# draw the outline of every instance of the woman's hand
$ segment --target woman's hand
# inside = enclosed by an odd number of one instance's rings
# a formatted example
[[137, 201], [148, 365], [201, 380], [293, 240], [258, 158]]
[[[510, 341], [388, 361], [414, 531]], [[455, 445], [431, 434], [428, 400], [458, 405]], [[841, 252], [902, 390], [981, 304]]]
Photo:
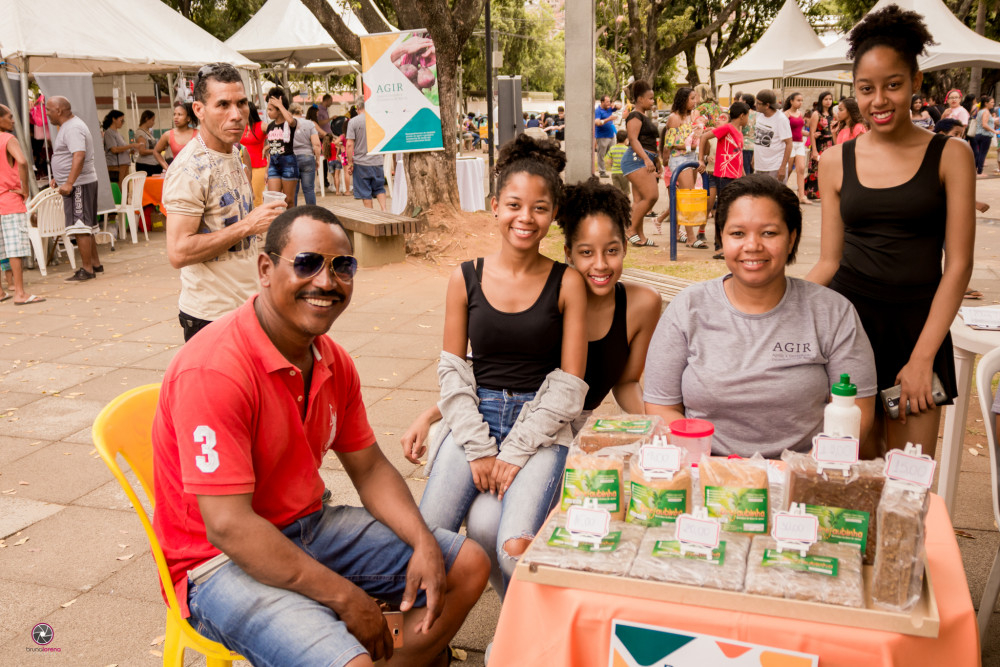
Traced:
[[935, 408], [932, 392], [933, 377], [932, 360], [918, 361], [911, 358], [896, 376], [896, 382], [901, 385], [900, 406], [900, 422], [905, 424], [907, 404], [911, 413], [917, 414]]
[[504, 495], [514, 480], [521, 467], [497, 459], [493, 467], [491, 478], [491, 488], [495, 488], [498, 500], [502, 500]]
[[422, 413], [408, 428], [400, 439], [405, 458], [412, 463], [420, 465], [420, 458], [427, 452], [426, 442], [430, 427], [432, 422]]
[[470, 462], [470, 466], [475, 486], [481, 492], [487, 492], [496, 493], [496, 487], [492, 485], [491, 477], [496, 460], [496, 456], [488, 456]]
[[656, 168], [655, 163], [646, 156], [644, 159], [645, 168], [647, 172], [652, 173], [656, 173]]

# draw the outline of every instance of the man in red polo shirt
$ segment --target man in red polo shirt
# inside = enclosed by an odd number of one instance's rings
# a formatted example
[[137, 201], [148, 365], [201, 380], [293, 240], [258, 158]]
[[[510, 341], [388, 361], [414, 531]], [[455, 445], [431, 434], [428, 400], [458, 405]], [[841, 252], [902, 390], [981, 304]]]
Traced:
[[[255, 665], [364, 665], [393, 656], [392, 636], [375, 598], [397, 604], [404, 613], [404, 644], [390, 664], [447, 664], [447, 645], [484, 589], [489, 570], [489, 558], [476, 544], [448, 531], [427, 528], [404, 481], [378, 448], [363, 405], [358, 374], [348, 354], [325, 334], [350, 301], [356, 267], [349, 241], [336, 216], [320, 206], [288, 209], [272, 223], [258, 266], [261, 291], [237, 310], [209, 325], [181, 350], [166, 371], [153, 430], [156, 508], [154, 522], [184, 614], [203, 634], [246, 656]], [[335, 452], [359, 494], [364, 508], [324, 506], [320, 500], [325, 485], [317, 471], [328, 449]]]

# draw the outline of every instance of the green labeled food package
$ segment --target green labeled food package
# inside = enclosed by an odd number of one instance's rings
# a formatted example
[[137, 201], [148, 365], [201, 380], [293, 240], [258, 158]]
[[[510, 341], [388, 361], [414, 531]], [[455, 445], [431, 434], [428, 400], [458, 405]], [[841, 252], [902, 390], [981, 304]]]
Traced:
[[758, 453], [749, 459], [731, 459], [703, 456], [699, 468], [700, 481], [703, 491], [704, 504], [710, 517], [719, 518], [723, 531], [757, 534], [766, 534], [769, 529], [769, 493], [767, 463]]
[[864, 606], [864, 585], [862, 575], [862, 560], [860, 550], [852, 545], [827, 542], [817, 542], [811, 546], [804, 557], [796, 550], [778, 552], [777, 544], [773, 538], [766, 536], [754, 536], [748, 558], [746, 578], [746, 593], [859, 608]]
[[618, 453], [600, 454], [588, 454], [573, 445], [567, 456], [561, 496], [560, 510], [565, 513], [570, 507], [584, 504], [585, 499], [594, 499], [597, 503], [597, 508], [608, 510], [614, 520], [624, 520], [627, 506], [625, 496], [626, 489], [623, 457]]
[[744, 587], [747, 556], [751, 542], [751, 536], [734, 533], [723, 534], [718, 548], [713, 551], [711, 559], [691, 553], [682, 553], [680, 544], [675, 538], [675, 525], [669, 524], [660, 527], [647, 529], [632, 567], [628, 576], [636, 578], [720, 589], [740, 592]]
[[786, 451], [781, 455], [787, 466], [787, 506], [791, 503], [805, 503], [807, 512], [818, 517], [821, 541], [852, 544], [862, 549], [864, 564], [873, 564], [876, 556], [878, 527], [877, 512], [885, 483], [884, 460], [860, 461], [846, 471], [824, 469], [821, 473], [811, 455]]
[[613, 416], [590, 416], [575, 438], [575, 444], [586, 453], [594, 453], [609, 448], [617, 448], [627, 459], [638, 452], [639, 445], [652, 443], [653, 437], [658, 435], [666, 436], [670, 430], [659, 416], [651, 415], [642, 415], [622, 414]]
[[561, 568], [622, 576], [626, 575], [636, 555], [644, 528], [620, 521], [611, 521], [608, 535], [597, 545], [582, 541], [574, 543], [572, 536], [566, 528], [566, 515], [557, 513], [551, 516], [524, 556], [525, 563], [546, 565]]
[[630, 498], [625, 521], [645, 526], [655, 526], [676, 521], [676, 517], [690, 510], [692, 498], [692, 477], [690, 468], [685, 468], [677, 472], [669, 479], [649, 474], [638, 465], [638, 457], [632, 457], [629, 465], [630, 477]]
[[878, 510], [879, 542], [873, 568], [872, 595], [875, 606], [886, 609], [904, 612], [909, 612], [920, 598], [924, 573], [925, 521], [929, 505], [929, 495], [926, 489], [903, 483], [890, 481], [885, 484]]

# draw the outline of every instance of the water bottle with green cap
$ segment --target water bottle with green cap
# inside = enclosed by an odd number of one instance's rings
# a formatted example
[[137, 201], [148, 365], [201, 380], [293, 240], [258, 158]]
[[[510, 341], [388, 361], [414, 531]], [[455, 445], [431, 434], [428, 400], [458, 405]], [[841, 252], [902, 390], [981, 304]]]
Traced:
[[852, 437], [860, 440], [861, 410], [856, 404], [857, 386], [851, 383], [849, 373], [840, 375], [840, 381], [831, 387], [831, 399], [824, 411], [824, 420], [823, 433], [830, 436], [843, 437]]

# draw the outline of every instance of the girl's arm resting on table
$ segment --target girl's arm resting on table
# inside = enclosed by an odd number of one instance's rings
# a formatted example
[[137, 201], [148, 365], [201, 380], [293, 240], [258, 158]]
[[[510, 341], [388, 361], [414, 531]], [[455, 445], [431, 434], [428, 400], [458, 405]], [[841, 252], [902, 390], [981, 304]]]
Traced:
[[[944, 267], [942, 277], [931, 304], [929, 314], [907, 364], [900, 370], [896, 379], [901, 385], [900, 405], [905, 405], [909, 399], [911, 411], [917, 413], [934, 407], [932, 395], [932, 366], [934, 358], [949, 329], [960, 306], [972, 272], [975, 231], [975, 177], [971, 149], [966, 142], [948, 140], [943, 151], [940, 170], [945, 187], [947, 204]], [[901, 411], [901, 421], [905, 424], [905, 411]]]
[[650, 341], [659, 318], [662, 300], [658, 293], [650, 288], [640, 285], [626, 284], [628, 310], [627, 321], [639, 323], [629, 341], [629, 355], [621, 375], [612, 391], [616, 401], [623, 411], [632, 414], [641, 414], [645, 412], [641, 386], [639, 382], [643, 372]]
[[870, 433], [874, 423], [874, 417], [876, 396], [869, 396], [871, 397], [856, 398], [855, 402], [861, 411], [860, 441], [862, 449], [859, 453], [860, 458], [866, 460], [870, 460], [878, 457], [879, 453], [876, 449], [867, 452], [865, 447], [866, 443], [870, 443], [874, 444], [874, 440], [869, 438]]
[[840, 189], [842, 181], [842, 147], [836, 146], [824, 152], [825, 157], [820, 161], [818, 178], [822, 205], [821, 232], [821, 254], [819, 260], [806, 276], [807, 280], [826, 286], [831, 282], [839, 267], [843, 251], [844, 225], [840, 213]]

